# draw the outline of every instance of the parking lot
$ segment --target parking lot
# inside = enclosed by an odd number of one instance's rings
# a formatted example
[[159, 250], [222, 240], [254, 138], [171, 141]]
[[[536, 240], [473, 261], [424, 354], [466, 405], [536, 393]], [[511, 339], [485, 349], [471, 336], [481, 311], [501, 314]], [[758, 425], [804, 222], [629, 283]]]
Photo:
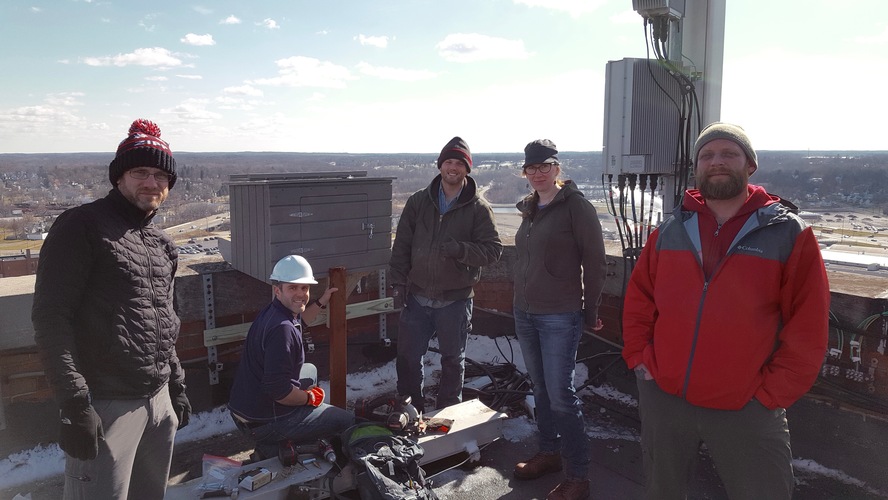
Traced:
[[211, 255], [215, 255], [219, 253], [217, 236], [212, 235], [210, 236], [190, 238], [184, 243], [179, 243], [179, 253], [180, 259], [186, 259], [200, 256]]

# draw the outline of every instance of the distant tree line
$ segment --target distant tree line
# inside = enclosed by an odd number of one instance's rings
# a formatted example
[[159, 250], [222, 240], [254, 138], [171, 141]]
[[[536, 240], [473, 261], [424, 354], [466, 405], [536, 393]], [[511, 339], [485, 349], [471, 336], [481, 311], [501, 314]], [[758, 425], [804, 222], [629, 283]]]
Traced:
[[[248, 173], [362, 171], [371, 177], [393, 177], [393, 203], [399, 207], [412, 193], [426, 186], [437, 173], [435, 153], [425, 154], [245, 153], [177, 153], [178, 180], [165, 206], [170, 224], [213, 213], [227, 202], [229, 175]], [[759, 168], [751, 182], [767, 185], [768, 189], [803, 206], [827, 199], [852, 205], [861, 203], [888, 208], [888, 152], [856, 153], [833, 152], [823, 153], [761, 151], [759, 155]], [[0, 154], [0, 217], [8, 216], [16, 203], [36, 202], [35, 216], [55, 203], [55, 208], [103, 197], [111, 187], [107, 175], [111, 154], [79, 153], [31, 155]], [[475, 165], [471, 173], [491, 203], [512, 204], [530, 191], [527, 181], [519, 175], [523, 154], [511, 153], [473, 155]], [[564, 176], [581, 183], [599, 184], [601, 180], [601, 152], [565, 152], [560, 155]]]

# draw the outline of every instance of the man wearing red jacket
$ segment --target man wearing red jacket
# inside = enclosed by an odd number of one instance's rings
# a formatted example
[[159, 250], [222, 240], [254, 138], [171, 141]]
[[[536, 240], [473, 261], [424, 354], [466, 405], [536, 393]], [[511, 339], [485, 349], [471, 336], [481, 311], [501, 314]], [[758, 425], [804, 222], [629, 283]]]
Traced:
[[701, 442], [705, 443], [731, 499], [790, 498], [794, 485], [789, 433], [785, 410], [809, 390], [817, 377], [826, 349], [828, 331], [829, 289], [824, 265], [814, 233], [796, 214], [797, 208], [747, 181], [757, 168], [757, 156], [744, 130], [737, 125], [716, 122], [704, 128], [694, 146], [697, 188], [686, 191], [681, 206], [650, 237], [631, 276], [625, 296], [623, 319], [624, 359], [637, 376], [647, 497], [661, 499], [685, 499], [688, 489], [687, 481]]

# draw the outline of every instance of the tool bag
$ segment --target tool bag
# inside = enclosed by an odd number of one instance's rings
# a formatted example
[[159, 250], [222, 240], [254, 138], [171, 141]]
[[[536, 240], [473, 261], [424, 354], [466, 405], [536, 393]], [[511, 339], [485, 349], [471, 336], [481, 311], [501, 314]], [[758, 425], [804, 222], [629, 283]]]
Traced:
[[341, 439], [343, 453], [355, 467], [357, 472], [356, 482], [361, 500], [439, 500], [419, 463], [424, 451], [416, 441], [406, 436], [395, 434], [381, 423], [365, 422], [354, 425], [342, 432]]

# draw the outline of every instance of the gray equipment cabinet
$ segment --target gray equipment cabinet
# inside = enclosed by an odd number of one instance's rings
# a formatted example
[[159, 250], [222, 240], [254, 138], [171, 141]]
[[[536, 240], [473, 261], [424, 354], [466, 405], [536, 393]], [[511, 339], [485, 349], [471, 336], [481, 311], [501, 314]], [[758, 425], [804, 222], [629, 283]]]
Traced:
[[317, 277], [325, 277], [330, 267], [344, 267], [350, 272], [385, 269], [390, 258], [392, 235], [392, 178], [368, 177], [361, 171], [335, 172], [251, 174], [231, 175], [229, 187], [231, 212], [231, 263], [237, 269], [255, 278], [268, 282], [274, 264], [286, 255], [295, 254], [304, 256], [310, 263]]

